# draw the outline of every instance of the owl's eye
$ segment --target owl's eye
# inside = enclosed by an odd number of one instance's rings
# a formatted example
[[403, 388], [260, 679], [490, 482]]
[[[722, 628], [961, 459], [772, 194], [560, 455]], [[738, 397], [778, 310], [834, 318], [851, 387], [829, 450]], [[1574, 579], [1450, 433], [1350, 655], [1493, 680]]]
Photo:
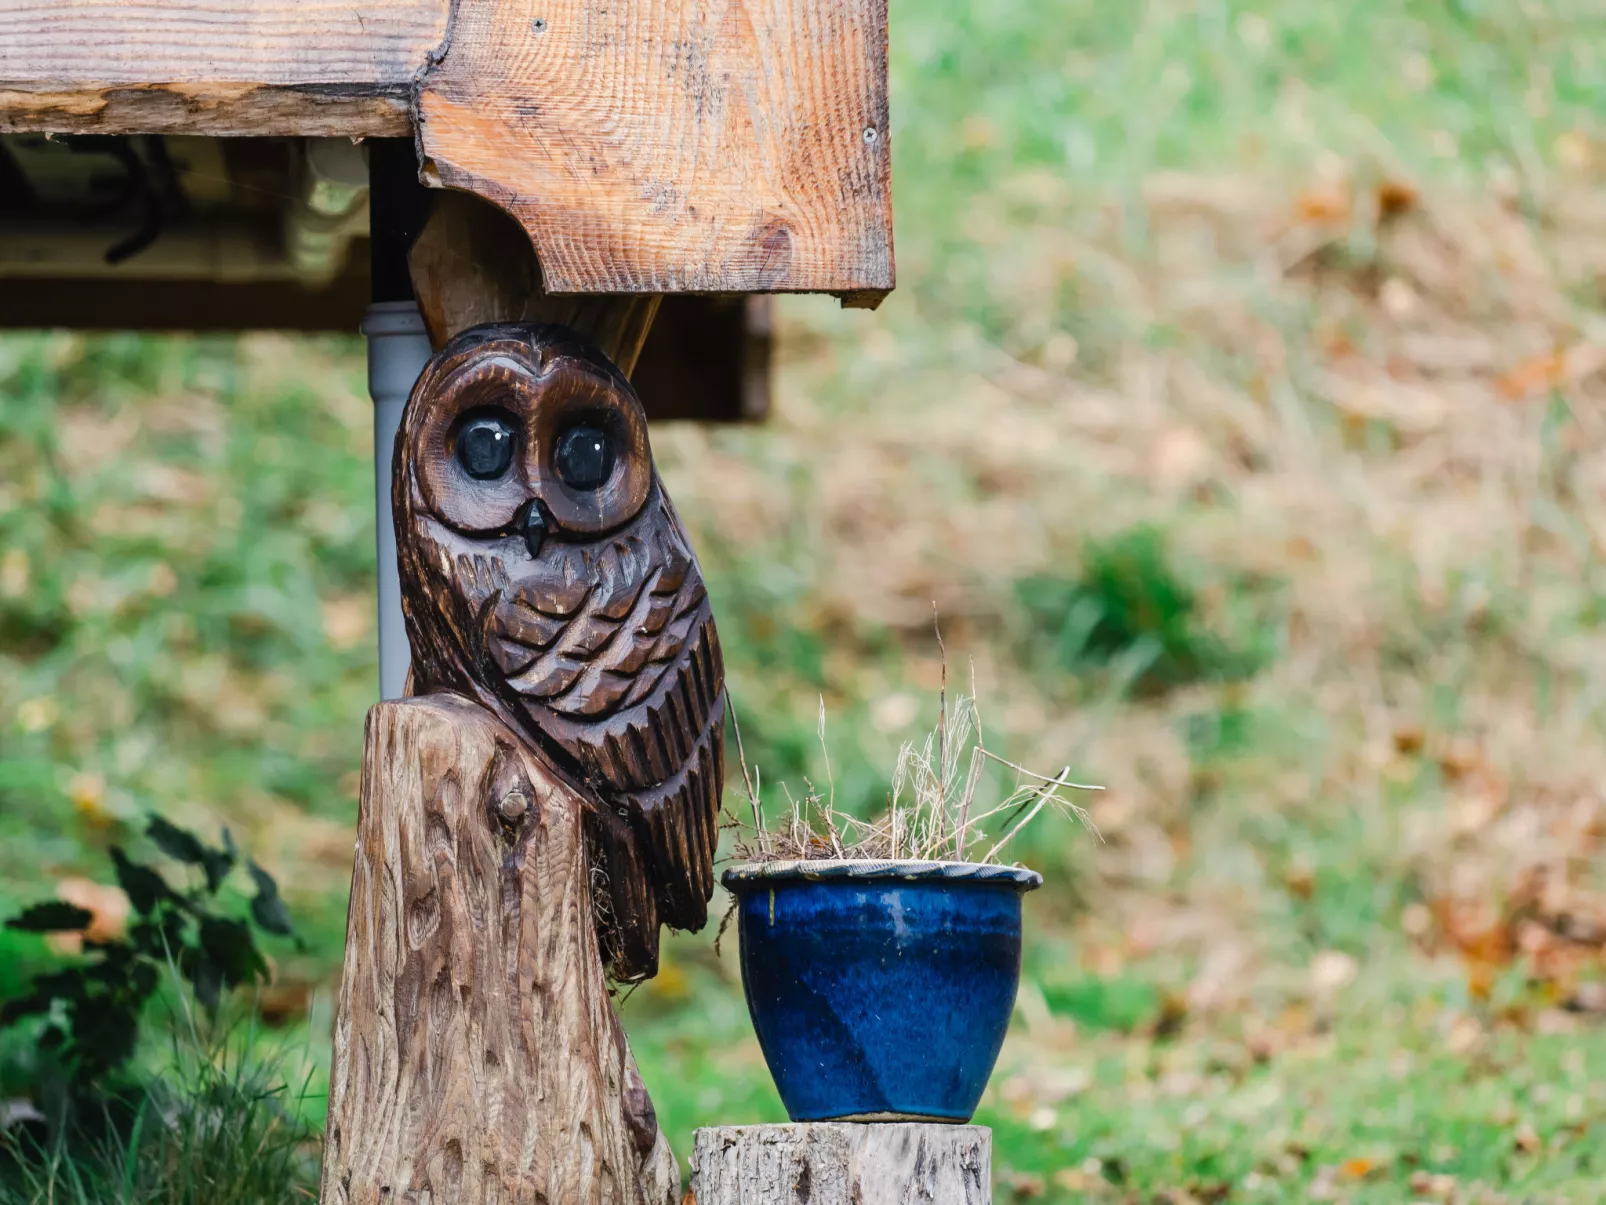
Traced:
[[615, 457], [612, 438], [606, 430], [589, 424], [577, 424], [560, 435], [554, 448], [554, 466], [560, 479], [571, 489], [585, 491], [596, 490], [606, 483], [612, 475]]
[[514, 420], [504, 412], [492, 412], [470, 418], [458, 431], [455, 442], [456, 456], [463, 469], [475, 480], [494, 480], [504, 476], [512, 463], [516, 429]]

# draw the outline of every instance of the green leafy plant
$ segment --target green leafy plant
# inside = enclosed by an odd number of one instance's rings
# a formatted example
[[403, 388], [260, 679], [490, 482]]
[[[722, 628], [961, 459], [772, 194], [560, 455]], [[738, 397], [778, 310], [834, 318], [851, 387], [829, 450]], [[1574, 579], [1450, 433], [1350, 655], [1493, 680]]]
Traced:
[[94, 916], [90, 911], [58, 900], [35, 904], [6, 922], [7, 929], [36, 933], [76, 933], [82, 935], [84, 960], [36, 976], [24, 994], [0, 1006], [0, 1029], [44, 1016], [38, 1049], [59, 1063], [77, 1089], [95, 1084], [125, 1064], [137, 1046], [142, 1013], [162, 982], [165, 967], [174, 967], [203, 1009], [215, 1013], [225, 991], [267, 979], [267, 966], [253, 931], [294, 938], [291, 919], [273, 878], [252, 860], [244, 864], [255, 889], [246, 920], [220, 911], [220, 894], [241, 858], [226, 828], [218, 848], [158, 816], [150, 817], [145, 834], [160, 852], [188, 869], [189, 884], [177, 889], [157, 867], [132, 860], [119, 846], [110, 849], [117, 880], [136, 915], [123, 936], [99, 940], [89, 932]]
[[285, 1083], [296, 1053], [286, 1048], [263, 1049], [258, 1035], [248, 1023], [214, 1035], [203, 1033], [189, 1010], [178, 1010], [192, 1023], [176, 1025], [170, 1057], [158, 1076], [125, 1095], [119, 1124], [107, 1125], [101, 1116], [88, 1117], [56, 1137], [41, 1136], [36, 1126], [0, 1129], [0, 1205], [281, 1205], [316, 1197], [319, 1135], [302, 1107], [311, 1087], [303, 1078], [298, 1089]]

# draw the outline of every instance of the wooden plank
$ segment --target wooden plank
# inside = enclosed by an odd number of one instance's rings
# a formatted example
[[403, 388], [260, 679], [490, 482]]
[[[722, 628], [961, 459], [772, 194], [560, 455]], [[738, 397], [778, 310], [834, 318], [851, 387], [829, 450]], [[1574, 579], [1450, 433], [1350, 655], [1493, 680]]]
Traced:
[[732, 296], [665, 295], [630, 378], [651, 421], [686, 420], [701, 422], [758, 422], [767, 419], [771, 410], [772, 302], [766, 295]]
[[0, 83], [0, 133], [29, 132], [96, 134], [201, 134], [249, 137], [261, 136], [356, 137], [405, 136], [411, 134], [410, 83], [283, 86], [210, 81], [125, 86], [89, 80], [82, 84]]
[[[371, 296], [365, 244], [357, 245], [346, 272], [324, 289], [310, 289], [294, 281], [225, 282], [126, 278], [6, 278], [0, 288], [0, 329], [62, 328], [88, 330], [205, 331], [275, 330], [353, 333], [359, 326]], [[769, 325], [763, 297], [723, 298], [683, 295], [664, 298], [631, 377], [650, 421], [683, 420], [720, 423], [763, 420], [769, 411]]]
[[34, 131], [227, 135], [402, 135], [418, 129], [427, 182], [481, 195], [514, 214], [536, 247], [547, 294], [834, 291], [851, 304], [875, 304], [893, 285], [886, 73], [886, 0], [172, 0], [0, 0], [0, 133]]
[[410, 133], [409, 103], [415, 75], [446, 38], [451, 0], [398, 0], [361, 4], [337, 0], [0, 0], [0, 132], [201, 133], [224, 135], [389, 135]]
[[223, 282], [212, 280], [152, 280], [129, 276], [105, 278], [13, 277], [0, 279], [0, 329], [62, 328], [84, 330], [215, 331], [270, 330], [356, 333], [369, 302], [369, 274], [365, 258], [326, 287], [314, 290], [294, 280]]
[[874, 301], [893, 286], [886, 78], [886, 0], [672, 0], [604, 4], [594, 0], [457, 0], [447, 52], [423, 77], [417, 111], [427, 179], [484, 196], [514, 213], [535, 243], [548, 293], [829, 291]]

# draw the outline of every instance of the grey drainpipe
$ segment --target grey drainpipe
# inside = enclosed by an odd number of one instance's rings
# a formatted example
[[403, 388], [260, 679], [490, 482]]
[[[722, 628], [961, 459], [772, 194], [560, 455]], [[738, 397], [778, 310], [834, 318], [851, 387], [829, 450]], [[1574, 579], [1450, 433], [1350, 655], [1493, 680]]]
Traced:
[[378, 620], [381, 699], [402, 698], [411, 657], [403, 620], [391, 503], [391, 486], [394, 443], [406, 399], [432, 352], [417, 304], [411, 301], [376, 302], [369, 307], [362, 328], [367, 339], [369, 388], [374, 404], [374, 449], [378, 566]]

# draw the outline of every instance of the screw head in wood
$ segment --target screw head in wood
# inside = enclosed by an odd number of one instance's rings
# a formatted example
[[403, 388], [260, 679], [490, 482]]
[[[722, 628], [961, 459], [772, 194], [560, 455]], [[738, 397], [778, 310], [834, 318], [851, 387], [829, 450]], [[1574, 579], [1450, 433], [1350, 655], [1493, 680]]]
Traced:
[[868, 144], [874, 144], [878, 139], [879, 135], [876, 127], [866, 127], [863, 132], [863, 139]]
[[539, 34], [544, 33], [547, 28], [547, 22], [545, 18], [538, 17], [533, 19], [530, 24], [532, 32]]

